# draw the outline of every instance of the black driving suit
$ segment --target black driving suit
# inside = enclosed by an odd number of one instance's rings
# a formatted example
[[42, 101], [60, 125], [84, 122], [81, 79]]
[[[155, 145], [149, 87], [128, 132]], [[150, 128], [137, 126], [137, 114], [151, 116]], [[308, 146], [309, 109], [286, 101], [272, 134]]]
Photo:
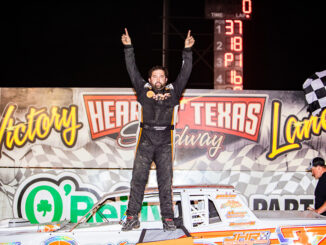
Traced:
[[[164, 87], [162, 90], [156, 91], [142, 78], [135, 63], [134, 50], [131, 45], [126, 45], [124, 50], [126, 65], [132, 84], [136, 92], [138, 102], [142, 105], [141, 111], [140, 126], [132, 175], [130, 195], [127, 212], [127, 216], [136, 216], [140, 212], [144, 194], [145, 187], [147, 183], [151, 164], [154, 160], [156, 167], [161, 213], [162, 218], [173, 218], [172, 191], [173, 162], [174, 146], [173, 142], [174, 138], [174, 126], [176, 115], [176, 109], [183, 91], [189, 78], [192, 68], [192, 53], [190, 48], [184, 48], [182, 55], [183, 61], [181, 69], [176, 81]], [[154, 94], [166, 95], [163, 100], [156, 100]]]

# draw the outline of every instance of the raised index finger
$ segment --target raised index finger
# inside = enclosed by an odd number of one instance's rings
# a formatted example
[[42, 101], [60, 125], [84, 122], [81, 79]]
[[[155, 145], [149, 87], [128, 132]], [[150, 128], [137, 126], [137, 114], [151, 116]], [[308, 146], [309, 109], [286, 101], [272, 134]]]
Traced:
[[189, 38], [191, 34], [191, 30], [188, 30], [187, 38]]
[[127, 28], [125, 28], [125, 33], [128, 37], [129, 36]]

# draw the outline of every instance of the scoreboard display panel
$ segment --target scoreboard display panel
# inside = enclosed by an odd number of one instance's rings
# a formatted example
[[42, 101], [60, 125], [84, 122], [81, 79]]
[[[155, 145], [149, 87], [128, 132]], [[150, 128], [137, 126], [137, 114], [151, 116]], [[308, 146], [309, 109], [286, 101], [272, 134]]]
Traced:
[[230, 20], [214, 20], [214, 84], [214, 88], [219, 89], [226, 89], [243, 90], [243, 39], [242, 37], [243, 33], [242, 20]]
[[250, 19], [252, 11], [252, 0], [206, 0], [205, 11], [206, 17], [214, 19], [214, 89], [222, 89], [243, 90], [243, 21]]

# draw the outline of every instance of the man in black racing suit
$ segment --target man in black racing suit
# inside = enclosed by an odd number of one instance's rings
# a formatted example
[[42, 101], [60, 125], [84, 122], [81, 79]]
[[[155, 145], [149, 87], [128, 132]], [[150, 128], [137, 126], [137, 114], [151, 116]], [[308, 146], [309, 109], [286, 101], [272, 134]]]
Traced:
[[173, 153], [174, 147], [173, 143], [174, 137], [174, 125], [176, 117], [176, 109], [183, 91], [189, 78], [192, 68], [192, 53], [191, 48], [194, 44], [194, 40], [189, 31], [185, 42], [185, 47], [182, 54], [183, 61], [181, 69], [175, 82], [167, 85], [167, 69], [161, 66], [155, 66], [149, 71], [148, 78], [149, 84], [144, 80], [140, 74], [135, 62], [134, 51], [127, 28], [121, 38], [124, 47], [126, 66], [133, 86], [136, 92], [137, 98], [142, 107], [141, 111], [140, 126], [132, 174], [131, 187], [126, 220], [123, 224], [122, 230], [127, 231], [140, 226], [138, 215], [141, 209], [145, 187], [147, 183], [151, 164], [154, 160], [156, 167], [161, 213], [164, 230], [176, 230], [173, 220], [174, 214], [172, 200]]

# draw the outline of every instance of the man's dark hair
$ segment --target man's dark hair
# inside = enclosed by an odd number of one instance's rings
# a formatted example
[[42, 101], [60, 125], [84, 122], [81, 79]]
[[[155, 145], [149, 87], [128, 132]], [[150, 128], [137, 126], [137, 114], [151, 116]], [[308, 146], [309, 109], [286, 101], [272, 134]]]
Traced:
[[152, 75], [152, 72], [156, 70], [163, 70], [165, 74], [165, 75], [168, 79], [168, 71], [166, 67], [160, 66], [159, 65], [152, 67], [148, 72], [148, 77], [149, 79]]

